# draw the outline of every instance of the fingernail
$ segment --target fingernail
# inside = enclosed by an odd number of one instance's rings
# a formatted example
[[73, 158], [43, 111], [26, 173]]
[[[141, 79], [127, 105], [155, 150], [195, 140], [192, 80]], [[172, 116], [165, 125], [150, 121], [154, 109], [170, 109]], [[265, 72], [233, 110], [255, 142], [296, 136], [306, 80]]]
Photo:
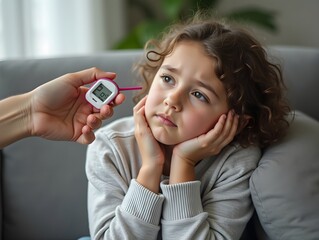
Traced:
[[115, 75], [117, 73], [113, 72], [107, 72], [108, 74]]

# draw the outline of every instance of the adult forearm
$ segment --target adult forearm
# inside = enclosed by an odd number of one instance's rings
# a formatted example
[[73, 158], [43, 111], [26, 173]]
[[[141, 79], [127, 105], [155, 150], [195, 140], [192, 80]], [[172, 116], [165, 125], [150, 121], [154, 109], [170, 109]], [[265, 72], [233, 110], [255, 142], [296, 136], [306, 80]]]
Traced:
[[28, 94], [23, 94], [21, 95], [13, 96], [0, 101], [0, 149], [8, 145], [13, 142], [28, 136], [30, 136], [29, 125], [31, 118], [29, 111]]

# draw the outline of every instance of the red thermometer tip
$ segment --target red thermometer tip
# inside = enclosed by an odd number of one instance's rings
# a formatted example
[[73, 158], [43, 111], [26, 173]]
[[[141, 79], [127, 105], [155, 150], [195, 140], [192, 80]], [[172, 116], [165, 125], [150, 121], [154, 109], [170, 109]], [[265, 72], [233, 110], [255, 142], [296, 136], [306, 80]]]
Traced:
[[136, 90], [139, 90], [143, 88], [140, 86], [131, 86], [133, 87], [129, 87], [119, 88], [119, 91]]

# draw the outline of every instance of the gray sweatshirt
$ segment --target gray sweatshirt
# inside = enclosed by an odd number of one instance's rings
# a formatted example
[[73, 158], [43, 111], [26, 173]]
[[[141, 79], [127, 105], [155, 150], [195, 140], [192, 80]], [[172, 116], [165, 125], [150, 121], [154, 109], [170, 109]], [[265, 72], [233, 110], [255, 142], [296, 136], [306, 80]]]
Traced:
[[86, 169], [88, 180], [88, 207], [90, 232], [92, 239], [141, 239], [145, 240], [158, 239], [172, 239], [177, 240], [196, 239], [239, 239], [253, 212], [253, 206], [250, 198], [249, 185], [249, 179], [261, 156], [260, 149], [255, 147], [243, 148], [233, 143], [223, 149], [219, 155], [204, 159], [196, 165], [196, 181], [168, 185], [168, 176], [163, 176], [160, 186], [161, 194], [156, 194], [143, 187], [135, 180], [141, 166], [141, 159], [137, 143], [134, 134], [134, 124], [133, 117], [127, 117], [116, 121], [98, 130], [96, 134], [96, 140], [88, 147]]

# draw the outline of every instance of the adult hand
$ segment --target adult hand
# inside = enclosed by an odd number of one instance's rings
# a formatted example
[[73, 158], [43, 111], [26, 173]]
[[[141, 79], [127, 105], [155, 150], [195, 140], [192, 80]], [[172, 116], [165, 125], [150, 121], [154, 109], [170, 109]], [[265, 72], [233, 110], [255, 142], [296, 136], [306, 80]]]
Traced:
[[119, 94], [115, 99], [113, 105], [104, 105], [99, 111], [93, 107], [85, 100], [85, 94], [88, 89], [85, 85], [93, 82], [101, 78], [107, 78], [112, 80], [116, 77], [116, 73], [106, 72], [96, 68], [92, 68], [81, 71], [67, 74], [40, 86], [29, 93], [30, 97], [30, 136], [38, 136], [52, 140], [60, 140], [73, 141], [84, 144], [88, 144], [94, 141], [95, 137], [93, 130], [99, 128], [103, 120], [112, 116], [113, 112], [113, 107], [122, 103], [125, 98], [123, 94]]

